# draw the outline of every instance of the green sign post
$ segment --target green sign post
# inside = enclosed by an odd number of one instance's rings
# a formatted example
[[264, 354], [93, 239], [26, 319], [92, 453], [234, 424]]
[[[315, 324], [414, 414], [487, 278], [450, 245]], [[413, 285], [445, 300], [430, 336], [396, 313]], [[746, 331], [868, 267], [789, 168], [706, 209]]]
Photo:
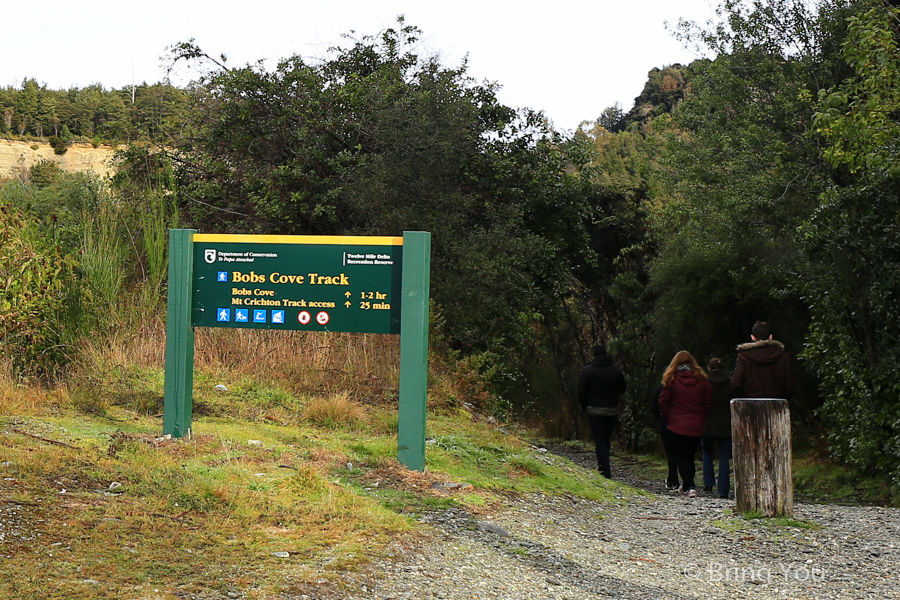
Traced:
[[164, 425], [164, 432], [178, 438], [191, 433], [193, 362], [193, 327], [217, 327], [401, 334], [398, 460], [409, 468], [423, 471], [426, 401], [430, 251], [430, 233], [406, 231], [402, 237], [353, 236], [274, 236], [199, 234], [192, 230], [170, 230], [169, 287]]
[[191, 425], [194, 347], [194, 334], [191, 325], [191, 284], [193, 268], [191, 253], [194, 230], [170, 230], [169, 248], [167, 322], [165, 379], [164, 392], [164, 432], [176, 437], [182, 437], [189, 434]]
[[400, 337], [400, 378], [398, 434], [398, 461], [412, 470], [425, 471], [425, 431], [428, 351], [430, 249], [430, 232], [406, 232], [404, 236], [404, 259], [402, 277], [402, 313]]

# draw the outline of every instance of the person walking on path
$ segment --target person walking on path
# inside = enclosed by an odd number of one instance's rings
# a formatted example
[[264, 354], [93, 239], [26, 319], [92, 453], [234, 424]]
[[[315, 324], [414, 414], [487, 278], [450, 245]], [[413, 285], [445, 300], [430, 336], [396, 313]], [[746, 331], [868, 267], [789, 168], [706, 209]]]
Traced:
[[682, 480], [682, 492], [690, 498], [696, 497], [695, 474], [695, 457], [704, 429], [704, 421], [713, 403], [712, 388], [704, 371], [689, 352], [682, 350], [673, 357], [663, 376], [663, 389], [660, 395], [660, 411], [673, 435], [678, 471]]
[[[708, 379], [712, 387], [713, 397], [713, 405], [706, 417], [701, 446], [702, 450], [704, 490], [711, 493], [716, 486], [719, 498], [727, 498], [730, 490], [730, 463], [732, 455], [731, 422], [731, 414], [730, 401], [733, 396], [730, 378], [725, 370], [723, 360], [714, 357], [708, 364]], [[714, 454], [718, 449], [718, 486], [716, 480]]]
[[754, 398], [769, 398], [790, 399], [794, 390], [794, 383], [790, 358], [781, 342], [773, 339], [772, 331], [768, 324], [758, 321], [753, 327], [751, 333], [752, 342], [739, 345], [737, 361], [731, 382], [735, 392], [735, 397]]
[[610, 460], [611, 437], [618, 423], [621, 398], [626, 390], [626, 382], [622, 369], [608, 356], [605, 345], [594, 345], [593, 350], [593, 358], [582, 370], [578, 384], [578, 397], [581, 408], [586, 414], [595, 442], [595, 449], [599, 471], [608, 479], [612, 479]]
[[657, 430], [660, 436], [667, 462], [668, 472], [664, 484], [667, 491], [674, 491], [680, 489], [675, 450], [673, 443], [673, 439], [672, 432], [668, 430], [667, 423], [662, 416], [659, 405], [659, 399], [664, 386], [661, 382], [657, 387], [654, 392], [651, 404], [651, 412], [657, 419]]

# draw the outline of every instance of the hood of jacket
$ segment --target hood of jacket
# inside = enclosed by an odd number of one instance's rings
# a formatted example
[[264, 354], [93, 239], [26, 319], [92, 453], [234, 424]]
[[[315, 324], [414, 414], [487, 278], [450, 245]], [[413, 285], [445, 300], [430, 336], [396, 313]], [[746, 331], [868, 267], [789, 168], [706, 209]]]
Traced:
[[589, 364], [600, 367], [604, 366], [608, 366], [614, 363], [612, 359], [609, 355], [601, 355], [595, 357], [591, 360]]
[[698, 384], [701, 380], [691, 371], [677, 371], [675, 374], [675, 378], [682, 384], [689, 387], [692, 387]]
[[715, 385], [731, 385], [731, 378], [724, 369], [716, 369], [708, 372], [708, 378], [711, 383]]
[[776, 362], [785, 352], [783, 344], [776, 340], [759, 340], [754, 342], [738, 345], [737, 350], [742, 353], [752, 362], [758, 364], [771, 364]]

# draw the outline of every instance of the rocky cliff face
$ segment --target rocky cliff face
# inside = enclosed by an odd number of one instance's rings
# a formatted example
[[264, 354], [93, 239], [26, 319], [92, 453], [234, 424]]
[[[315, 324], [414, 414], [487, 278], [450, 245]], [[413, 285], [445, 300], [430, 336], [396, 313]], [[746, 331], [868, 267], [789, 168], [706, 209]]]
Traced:
[[96, 147], [87, 143], [76, 143], [71, 145], [64, 155], [56, 155], [52, 147], [48, 143], [0, 140], [0, 180], [22, 177], [30, 167], [44, 159], [55, 162], [65, 171], [92, 171], [101, 175], [109, 175], [112, 171], [110, 161], [116, 148], [109, 146], [102, 146]]

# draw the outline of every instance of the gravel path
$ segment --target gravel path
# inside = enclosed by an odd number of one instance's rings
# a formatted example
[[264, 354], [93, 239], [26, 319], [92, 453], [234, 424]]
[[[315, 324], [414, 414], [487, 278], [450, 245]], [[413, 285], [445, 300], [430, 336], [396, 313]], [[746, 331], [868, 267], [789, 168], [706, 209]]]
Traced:
[[[665, 492], [660, 482], [650, 482], [619, 468], [616, 478], [651, 492], [648, 496], [622, 498], [618, 503], [603, 504], [564, 497], [529, 496], [511, 499], [495, 514], [476, 518], [462, 510], [452, 510], [423, 518], [433, 532], [415, 546], [397, 546], [394, 555], [348, 581], [342, 596], [349, 599], [439, 599], [450, 600], [507, 599], [511, 600], [586, 599], [825, 599], [900, 598], [900, 510], [878, 507], [796, 504], [794, 520], [801, 526], [774, 525], [768, 520], [746, 520], [733, 513], [734, 502], [703, 494], [694, 500]], [[576, 461], [592, 466], [590, 457], [575, 457]]]
[[[716, 599], [900, 599], [900, 509], [795, 503], [794, 526], [773, 524], [768, 520], [746, 520], [733, 513], [733, 500], [721, 500], [706, 493], [692, 500], [665, 492], [661, 482], [644, 479], [626, 458], [616, 457], [613, 462], [615, 479], [651, 493], [637, 496], [620, 486], [617, 501], [602, 504], [570, 497], [524, 496], [510, 498], [494, 512], [477, 516], [456, 508], [422, 517], [423, 535], [398, 542], [388, 557], [360, 573], [345, 573], [343, 585], [310, 586], [308, 593], [290, 596], [290, 600], [372, 600], [441, 599], [445, 600]], [[36, 535], [31, 525], [42, 513], [40, 506], [8, 501], [0, 504], [0, 539], [26, 540]], [[586, 468], [594, 468], [591, 453], [574, 453], [567, 456]], [[0, 492], [13, 493], [10, 481], [0, 481]]]

